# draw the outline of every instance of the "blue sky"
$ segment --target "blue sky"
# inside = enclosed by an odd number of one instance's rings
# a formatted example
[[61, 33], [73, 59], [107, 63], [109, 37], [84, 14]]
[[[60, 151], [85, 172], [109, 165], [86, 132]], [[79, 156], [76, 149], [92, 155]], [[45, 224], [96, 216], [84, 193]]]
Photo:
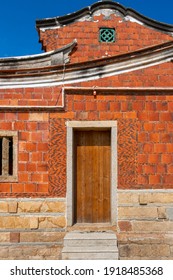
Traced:
[[[35, 20], [48, 17], [52, 17], [64, 15], [68, 13], [74, 12], [80, 9], [90, 5], [98, 1], [93, 0], [50, 0], [46, 1], [42, 0], [2, 0], [0, 7], [0, 57], [6, 57], [41, 53], [41, 45], [38, 41], [38, 35], [35, 26]], [[173, 0], [120, 0], [116, 1], [125, 6], [132, 8], [136, 10], [144, 15], [156, 20], [170, 24], [173, 24], [173, 17], [172, 13], [173, 9]]]

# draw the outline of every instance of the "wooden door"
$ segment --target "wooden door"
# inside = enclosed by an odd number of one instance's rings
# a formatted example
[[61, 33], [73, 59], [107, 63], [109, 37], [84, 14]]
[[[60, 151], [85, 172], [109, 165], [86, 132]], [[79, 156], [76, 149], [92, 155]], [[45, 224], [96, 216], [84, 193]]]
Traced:
[[75, 222], [80, 223], [101, 223], [110, 222], [110, 164], [111, 160], [110, 135], [110, 131], [94, 131], [75, 131], [75, 158], [75, 180], [74, 184], [76, 185], [75, 191], [74, 193], [76, 198], [75, 209]]

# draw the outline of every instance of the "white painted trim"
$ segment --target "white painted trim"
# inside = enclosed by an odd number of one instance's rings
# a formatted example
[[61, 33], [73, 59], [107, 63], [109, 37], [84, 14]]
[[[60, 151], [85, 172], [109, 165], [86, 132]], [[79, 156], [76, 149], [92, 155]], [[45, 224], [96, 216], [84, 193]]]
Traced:
[[74, 219], [73, 204], [73, 194], [74, 196], [73, 189], [74, 189], [73, 182], [74, 177], [73, 176], [73, 144], [74, 146], [73, 132], [74, 128], [82, 129], [93, 128], [110, 128], [111, 130], [111, 224], [116, 226], [118, 217], [117, 212], [118, 205], [117, 202], [117, 121], [68, 121], [66, 122], [67, 132], [67, 187], [67, 212], [66, 210], [67, 218], [67, 226], [72, 226], [73, 224]]
[[130, 56], [130, 52], [129, 55], [130, 59], [126, 60], [112, 63], [113, 64], [106, 64], [101, 66], [94, 67], [90, 67], [84, 71], [81, 67], [81, 70], [75, 70], [65, 73], [63, 80], [61, 74], [54, 74], [51, 78], [51, 72], [48, 76], [29, 78], [25, 77], [24, 80], [22, 78], [18, 78], [14, 76], [14, 81], [10, 81], [7, 79], [1, 79], [0, 84], [0, 88], [16, 88], [29, 87], [48, 86], [48, 85], [52, 86], [65, 85], [95, 80], [99, 80], [99, 79], [118, 75], [130, 72], [137, 70], [143, 69], [157, 65], [167, 62], [171, 62], [173, 58], [173, 47], [168, 49], [159, 51], [155, 53], [150, 53], [143, 55], [139, 57]]
[[66, 124], [67, 127], [78, 128], [108, 128], [115, 127], [117, 126], [116, 121], [67, 121]]
[[66, 45], [65, 46], [58, 49], [57, 49], [50, 51], [37, 54], [26, 55], [22, 56], [16, 56], [0, 58], [0, 63], [4, 63], [9, 61], [12, 62], [20, 62], [20, 60], [27, 60], [43, 58], [49, 57], [49, 56], [65, 52], [66, 51], [71, 47], [73, 48], [76, 44], [77, 43], [77, 39], [74, 39], [72, 42]]
[[72, 163], [73, 157], [73, 128], [71, 127], [67, 127], [67, 144], [66, 142], [67, 150], [67, 196], [66, 194], [67, 200], [66, 210], [67, 220], [67, 226], [72, 226], [73, 224], [74, 217], [73, 204], [73, 161]]
[[[74, 90], [78, 91], [79, 90], [83, 91], [87, 90], [97, 90], [106, 92], [105, 91], [105, 90], [109, 92], [110, 91], [116, 91], [114, 92], [121, 91], [172, 91], [173, 89], [173, 87], [101, 87], [97, 86], [91, 87], [72, 87], [68, 86], [63, 89], [65, 90]], [[105, 94], [106, 96], [106, 93]]]

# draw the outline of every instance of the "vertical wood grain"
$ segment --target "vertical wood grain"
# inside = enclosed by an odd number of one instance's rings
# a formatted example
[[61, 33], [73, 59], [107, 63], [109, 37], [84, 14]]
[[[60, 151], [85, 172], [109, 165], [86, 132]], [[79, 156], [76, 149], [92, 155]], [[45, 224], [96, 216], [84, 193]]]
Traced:
[[110, 131], [75, 131], [75, 139], [76, 165], [75, 163], [76, 168], [75, 172], [76, 176], [76, 182], [75, 180], [76, 188], [76, 222], [81, 223], [93, 223], [110, 222], [110, 163], [111, 159], [110, 136]]

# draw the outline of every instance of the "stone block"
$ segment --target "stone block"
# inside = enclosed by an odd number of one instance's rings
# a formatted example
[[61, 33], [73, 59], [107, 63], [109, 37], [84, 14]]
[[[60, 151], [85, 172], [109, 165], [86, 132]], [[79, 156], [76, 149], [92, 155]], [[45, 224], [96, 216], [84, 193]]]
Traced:
[[158, 215], [158, 219], [167, 219], [167, 215], [165, 207], [158, 207], [157, 209]]
[[11, 213], [17, 213], [18, 207], [18, 202], [16, 201], [12, 201], [8, 202], [8, 212]]
[[151, 197], [147, 194], [140, 194], [139, 197], [139, 204], [142, 205], [147, 205], [149, 202], [149, 197]]
[[5, 229], [28, 229], [32, 228], [30, 226], [30, 220], [31, 222], [33, 218], [31, 217], [27, 217], [11, 216], [2, 216], [4, 217], [0, 217], [0, 228]]
[[64, 216], [41, 217], [37, 217], [33, 216], [34, 217], [28, 216], [30, 217], [12, 216], [2, 216], [4, 217], [0, 217], [0, 228], [5, 229], [28, 229], [47, 228], [64, 228], [66, 225], [66, 220]]
[[63, 213], [65, 212], [65, 206], [66, 206], [64, 201], [51, 201], [47, 200], [43, 201], [37, 201], [31, 200], [33, 201], [20, 201], [18, 204], [18, 212], [23, 213], [27, 212], [28, 213], [37, 213], [41, 212], [46, 213], [48, 212]]
[[65, 202], [61, 201], [45, 201], [41, 206], [41, 210], [39, 211], [44, 212], [48, 212], [63, 213], [65, 212]]
[[164, 241], [165, 243], [173, 246], [173, 233], [169, 233], [171, 234], [165, 234], [164, 237]]
[[173, 246], [170, 246], [170, 253], [173, 258]]
[[34, 213], [40, 212], [40, 210], [42, 203], [41, 201], [19, 201], [18, 206], [18, 211], [19, 213], [23, 212]]
[[20, 241], [20, 233], [18, 232], [10, 232], [10, 242], [13, 243], [19, 243]]
[[167, 192], [153, 192], [150, 196], [150, 201], [148, 202], [153, 203], [164, 204], [173, 203], [173, 193], [170, 193], [169, 191]]
[[118, 204], [137, 204], [146, 205], [150, 203], [161, 204], [169, 204], [173, 203], [173, 193], [168, 192], [170, 191], [160, 192], [156, 190], [153, 192], [148, 192], [142, 193], [138, 191], [130, 193], [124, 193], [118, 192]]
[[[54, 245], [50, 246], [40, 244], [38, 245], [32, 245], [28, 244], [30, 245], [22, 245], [9, 247], [9, 252], [7, 251], [5, 255], [4, 259], [23, 260], [38, 260], [36, 259], [42, 260], [47, 259], [47, 260], [51, 259], [55, 259], [56, 260], [60, 259], [61, 251], [61, 246]], [[0, 253], [1, 255], [1, 251]]]
[[151, 233], [158, 232], [165, 232], [163, 233], [169, 232], [173, 232], [173, 222], [167, 221], [159, 221], [155, 220], [157, 221], [133, 221], [132, 224], [132, 231], [136, 232], [137, 233], [142, 232], [140, 233], [145, 232]]
[[37, 217], [33, 217], [31, 218], [30, 219], [30, 229], [37, 229], [39, 225], [38, 218]]
[[1, 243], [10, 242], [10, 233], [8, 232], [1, 232], [0, 235], [0, 241]]
[[58, 242], [62, 243], [64, 238], [65, 232], [21, 232], [20, 235], [20, 241], [23, 242]]
[[9, 257], [9, 247], [5, 246], [3, 247], [1, 247], [0, 252], [0, 259], [4, 259]]
[[119, 219], [156, 219], [157, 217], [157, 207], [147, 207], [143, 206], [141, 207], [119, 207], [118, 210], [118, 215]]
[[119, 247], [119, 250], [120, 258], [133, 259], [156, 259], [154, 258], [158, 259], [171, 256], [170, 255], [170, 249], [169, 245], [163, 244], [142, 244], [144, 245], [136, 244], [128, 244], [124, 245], [120, 245]]
[[40, 229], [45, 228], [64, 228], [66, 225], [66, 220], [64, 216], [60, 216], [56, 217], [40, 217], [39, 220], [39, 227]]
[[6, 202], [2, 202], [1, 200], [0, 205], [0, 213], [4, 213], [8, 212], [8, 203]]
[[139, 198], [137, 197], [139, 197], [138, 193], [124, 193], [118, 192], [118, 205], [125, 204], [138, 204], [139, 200]]
[[120, 231], [124, 231], [127, 232], [132, 230], [132, 227], [131, 222], [127, 221], [120, 221], [119, 220], [118, 225]]
[[119, 249], [119, 253], [120, 257], [124, 257], [128, 258], [134, 256], [139, 256], [140, 254], [140, 247], [138, 245], [132, 244], [125, 244], [127, 245], [120, 246]]
[[12, 227], [18, 229], [29, 229], [30, 227], [30, 219], [32, 218], [28, 217], [11, 217], [12, 223]]
[[168, 207], [165, 211], [165, 216], [167, 214], [168, 219], [172, 221], [173, 221], [173, 207]]
[[170, 255], [170, 246], [165, 244], [163, 244], [159, 245], [161, 244], [153, 245], [155, 244], [151, 245], [150, 256], [153, 257], [169, 257]]

